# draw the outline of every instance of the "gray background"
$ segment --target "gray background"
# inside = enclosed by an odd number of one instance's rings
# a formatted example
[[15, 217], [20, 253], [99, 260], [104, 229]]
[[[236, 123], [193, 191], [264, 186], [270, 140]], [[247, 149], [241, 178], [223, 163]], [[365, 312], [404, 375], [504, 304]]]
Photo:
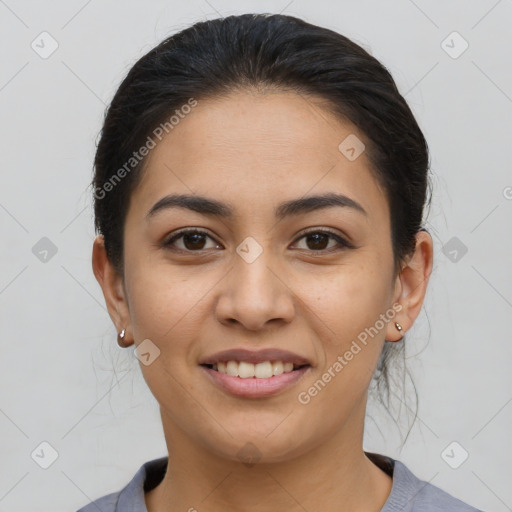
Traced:
[[[198, 20], [245, 12], [283, 12], [341, 32], [367, 48], [388, 67], [416, 115], [430, 145], [435, 197], [427, 225], [435, 241], [434, 270], [423, 311], [408, 336], [408, 361], [420, 399], [418, 419], [402, 451], [397, 428], [382, 409], [371, 406], [364, 448], [400, 458], [418, 476], [481, 509], [498, 512], [512, 510], [511, 466], [512, 364], [512, 173], [510, 168], [512, 124], [512, 1], [451, 1], [399, 0], [383, 1], [238, 1], [118, 1], [82, 0], [45, 2], [0, 0], [0, 62], [1, 154], [0, 220], [1, 228], [0, 317], [0, 511], [72, 511], [93, 499], [123, 487], [143, 462], [166, 454], [157, 404], [145, 384], [136, 358], [118, 348], [102, 295], [91, 271], [90, 256], [94, 236], [89, 185], [95, 144], [105, 109], [117, 86], [135, 60], [162, 39]], [[47, 31], [59, 46], [47, 59], [39, 54], [52, 48]], [[54, 449], [58, 457], [46, 470], [40, 466], [50, 462]]]

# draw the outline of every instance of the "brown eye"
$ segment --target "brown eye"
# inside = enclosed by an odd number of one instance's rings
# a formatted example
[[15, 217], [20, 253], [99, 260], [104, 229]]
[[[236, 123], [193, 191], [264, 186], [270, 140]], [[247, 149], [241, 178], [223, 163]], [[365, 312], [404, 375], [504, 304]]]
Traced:
[[329, 243], [330, 236], [323, 233], [312, 233], [314, 234], [309, 234], [305, 237], [307, 241], [308, 248], [314, 250], [321, 250], [325, 249]]
[[[206, 232], [197, 230], [184, 230], [176, 234], [166, 241], [163, 245], [171, 249], [175, 249], [179, 251], [188, 252], [194, 252], [212, 248], [210, 247], [205, 247], [207, 239], [214, 240]], [[218, 247], [218, 244], [214, 244], [214, 247]], [[177, 244], [176, 242], [180, 241], [181, 238], [181, 242]]]
[[[303, 234], [298, 240], [306, 240], [305, 247], [299, 248], [302, 249], [309, 250], [315, 252], [321, 252], [319, 251], [329, 252], [339, 250], [342, 248], [349, 248], [354, 247], [337, 234], [329, 231], [311, 231]], [[328, 246], [331, 241], [335, 242], [334, 245]]]

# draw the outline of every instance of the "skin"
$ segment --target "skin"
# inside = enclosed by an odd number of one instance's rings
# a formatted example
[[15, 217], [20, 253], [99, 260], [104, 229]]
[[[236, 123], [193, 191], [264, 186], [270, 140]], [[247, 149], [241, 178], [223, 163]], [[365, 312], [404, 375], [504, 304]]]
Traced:
[[[432, 267], [433, 242], [428, 232], [418, 232], [415, 252], [406, 260], [400, 274], [394, 277], [389, 210], [384, 191], [378, 187], [365, 152], [350, 162], [337, 147], [350, 133], [365, 141], [365, 137], [354, 126], [331, 115], [317, 99], [283, 91], [261, 92], [238, 91], [221, 98], [203, 100], [149, 154], [143, 179], [132, 195], [125, 225], [125, 276], [118, 275], [107, 258], [101, 234], [93, 244], [93, 268], [117, 331], [126, 330], [125, 343], [136, 345], [149, 338], [161, 352], [149, 366], [140, 364], [143, 376], [159, 404], [170, 463], [163, 482], [145, 495], [148, 512], [245, 510], [250, 511], [376, 511], [383, 506], [391, 490], [392, 479], [368, 459], [362, 448], [367, 391], [385, 340], [396, 341], [412, 326], [422, 307]], [[260, 399], [233, 397], [212, 384], [198, 364], [199, 358], [233, 347], [286, 349], [306, 357], [313, 365], [298, 383], [278, 395]], [[298, 392], [307, 390], [346, 351], [362, 330], [374, 325], [380, 315], [399, 303], [403, 307], [306, 406], [297, 401]], [[221, 219], [184, 209], [167, 209], [146, 221], [146, 213], [161, 198], [170, 193], [197, 194], [231, 204], [236, 214], [232, 219]], [[276, 221], [273, 209], [283, 201], [326, 192], [345, 194], [364, 206], [366, 216], [350, 208], [335, 206]], [[173, 245], [189, 252], [182, 255], [162, 246], [169, 235], [186, 226], [201, 229], [211, 236], [198, 240], [179, 238]], [[300, 232], [306, 228], [315, 233], [327, 227], [353, 244], [354, 248], [341, 247], [335, 239], [326, 239], [320, 247]], [[264, 250], [250, 265], [236, 253], [235, 248], [250, 235]], [[236, 455], [249, 441], [258, 448], [259, 462], [248, 466]], [[404, 327], [401, 334], [394, 325], [395, 320]]]

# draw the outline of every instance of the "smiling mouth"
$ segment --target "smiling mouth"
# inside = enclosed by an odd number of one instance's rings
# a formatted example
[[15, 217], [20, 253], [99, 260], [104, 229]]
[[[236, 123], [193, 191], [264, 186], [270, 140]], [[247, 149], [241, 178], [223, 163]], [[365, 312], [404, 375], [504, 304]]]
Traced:
[[287, 373], [290, 373], [311, 366], [308, 364], [297, 365], [290, 362], [284, 363], [280, 361], [266, 361], [255, 364], [247, 362], [230, 360], [225, 362], [220, 361], [213, 364], [202, 364], [202, 366], [221, 373], [226, 374], [232, 377], [238, 377], [242, 379], [267, 379]]

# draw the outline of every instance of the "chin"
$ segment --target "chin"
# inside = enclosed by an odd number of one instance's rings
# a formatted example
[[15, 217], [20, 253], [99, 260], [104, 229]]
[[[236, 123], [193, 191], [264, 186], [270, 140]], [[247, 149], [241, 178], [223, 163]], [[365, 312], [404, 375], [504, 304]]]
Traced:
[[297, 432], [294, 436], [288, 428], [280, 432], [275, 422], [272, 427], [256, 429], [252, 427], [248, 429], [229, 430], [233, 437], [226, 434], [223, 438], [209, 443], [212, 452], [217, 456], [234, 461], [238, 461], [250, 466], [260, 463], [277, 463], [291, 460], [305, 453], [311, 449], [311, 440], [304, 439], [302, 430], [297, 425]]

